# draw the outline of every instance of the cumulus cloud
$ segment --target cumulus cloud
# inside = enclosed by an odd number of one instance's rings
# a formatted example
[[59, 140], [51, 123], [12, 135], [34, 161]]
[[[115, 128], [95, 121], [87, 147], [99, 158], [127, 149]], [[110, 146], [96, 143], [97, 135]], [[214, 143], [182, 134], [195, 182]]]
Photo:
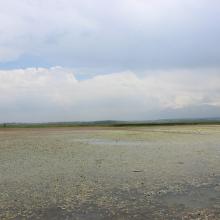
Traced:
[[[163, 71], [149, 71], [141, 76], [137, 73], [130, 71], [115, 73], [104, 75], [97, 75], [89, 79], [82, 80], [78, 80], [75, 73], [70, 69], [58, 67], [50, 68], [33, 68], [9, 70], [0, 70], [0, 121], [64, 121], [87, 120], [103, 120], [107, 119], [128, 120], [143, 120], [159, 118], [182, 117], [196, 117], [220, 116], [220, 84], [219, 69], [199, 69]], [[214, 111], [217, 115], [212, 115]]]
[[[115, 119], [128, 120], [179, 117], [198, 117], [219, 116], [220, 108], [220, 76], [220, 46], [219, 42], [220, 34], [220, 4], [218, 0], [213, 0], [211, 4], [209, 0], [148, 0], [115, 0], [109, 1], [91, 0], [37, 0], [9, 0], [0, 2], [0, 121], [54, 121]], [[31, 66], [44, 68], [27, 68]]]

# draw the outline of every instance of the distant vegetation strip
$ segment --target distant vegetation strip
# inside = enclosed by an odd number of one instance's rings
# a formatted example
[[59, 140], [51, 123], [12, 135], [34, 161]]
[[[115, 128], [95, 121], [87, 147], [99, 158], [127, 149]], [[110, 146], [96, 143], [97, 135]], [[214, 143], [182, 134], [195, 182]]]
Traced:
[[145, 121], [103, 121], [83, 122], [58, 122], [38, 123], [1, 123], [0, 126], [2, 128], [41, 128], [60, 127], [73, 127], [94, 126], [98, 126], [113, 127], [134, 126], [160, 126], [165, 125], [163, 126], [182, 125], [192, 125], [207, 124], [220, 125], [220, 118], [217, 118], [213, 119], [182, 119], [174, 120], [176, 119], [166, 120]]

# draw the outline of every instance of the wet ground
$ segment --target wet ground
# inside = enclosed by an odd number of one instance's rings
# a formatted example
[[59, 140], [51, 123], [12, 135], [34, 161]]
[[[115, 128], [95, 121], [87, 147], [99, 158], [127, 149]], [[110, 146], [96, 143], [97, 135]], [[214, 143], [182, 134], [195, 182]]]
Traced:
[[28, 219], [69, 220], [75, 219], [84, 220], [115, 219], [119, 220], [132, 219], [220, 219], [220, 126], [214, 125], [196, 125], [192, 126], [165, 126], [143, 127], [103, 128], [77, 128], [23, 129], [0, 129], [0, 219], [11, 219], [15, 220]]

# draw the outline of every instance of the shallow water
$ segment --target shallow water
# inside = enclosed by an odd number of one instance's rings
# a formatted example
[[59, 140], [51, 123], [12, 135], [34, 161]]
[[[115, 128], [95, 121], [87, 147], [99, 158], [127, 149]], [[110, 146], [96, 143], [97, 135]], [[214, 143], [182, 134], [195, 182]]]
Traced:
[[214, 179], [216, 180], [212, 180], [212, 184], [204, 185], [206, 186], [193, 187], [189, 185], [188, 187], [185, 186], [184, 192], [180, 193], [176, 192], [171, 192], [167, 193], [163, 196], [160, 197], [161, 200], [163, 204], [165, 204], [170, 207], [175, 206], [182, 206], [186, 208], [197, 209], [208, 208], [217, 207], [215, 208], [220, 208], [220, 183], [219, 178]]

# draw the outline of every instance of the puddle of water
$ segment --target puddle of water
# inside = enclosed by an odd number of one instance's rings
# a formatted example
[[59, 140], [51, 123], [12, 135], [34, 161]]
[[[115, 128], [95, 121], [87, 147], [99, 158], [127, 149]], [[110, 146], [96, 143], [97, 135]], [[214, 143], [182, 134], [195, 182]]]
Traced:
[[75, 141], [88, 144], [91, 145], [102, 145], [119, 146], [132, 146], [139, 145], [145, 143], [144, 141], [129, 141], [115, 140], [99, 139], [78, 139], [76, 140], [75, 138], [74, 142]]
[[193, 208], [191, 209], [202, 208], [210, 208], [215, 206], [218, 205], [220, 206], [220, 191], [216, 190], [214, 186], [208, 186], [204, 187], [192, 187], [189, 189], [184, 193], [178, 194], [180, 193], [169, 193], [163, 196], [162, 195], [161, 201], [163, 204], [169, 206], [167, 207], [179, 206], [183, 206], [187, 208]]
[[101, 220], [108, 219], [109, 214], [107, 210], [103, 209], [100, 209], [99, 211], [98, 207], [95, 207], [92, 206], [88, 207], [81, 207], [77, 210], [69, 210], [62, 209], [58, 207], [54, 207], [40, 210], [36, 210], [32, 216], [26, 218], [29, 220], [45, 219], [46, 220]]

